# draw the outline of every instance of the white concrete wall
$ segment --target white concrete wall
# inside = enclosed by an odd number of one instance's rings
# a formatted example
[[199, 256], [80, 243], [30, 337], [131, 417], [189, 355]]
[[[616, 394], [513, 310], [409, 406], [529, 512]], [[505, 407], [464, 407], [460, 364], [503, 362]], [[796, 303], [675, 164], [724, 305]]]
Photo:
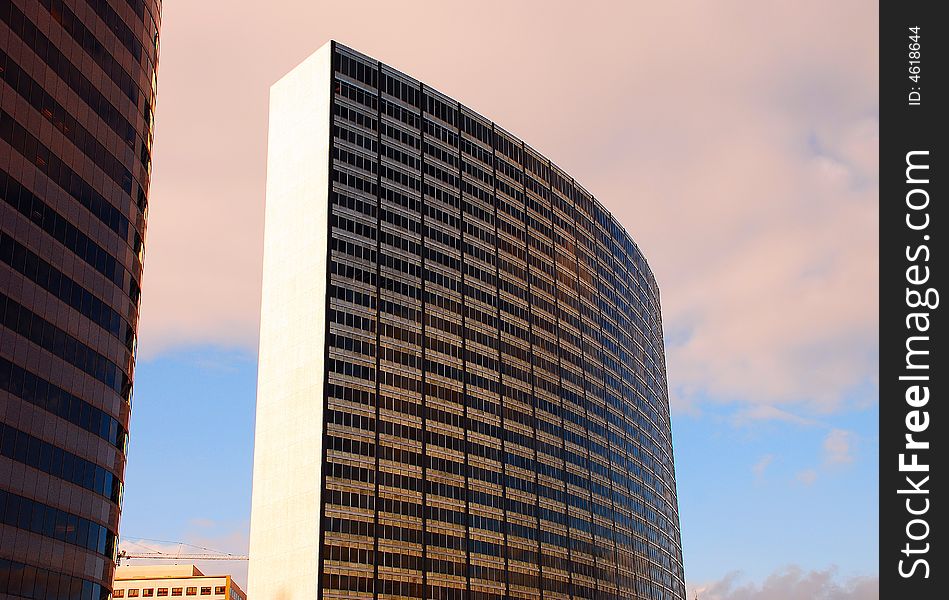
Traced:
[[253, 483], [248, 596], [257, 600], [314, 600], [318, 592], [320, 509], [323, 431], [328, 187], [328, 158], [330, 134], [331, 43], [326, 44], [271, 87], [260, 340]]

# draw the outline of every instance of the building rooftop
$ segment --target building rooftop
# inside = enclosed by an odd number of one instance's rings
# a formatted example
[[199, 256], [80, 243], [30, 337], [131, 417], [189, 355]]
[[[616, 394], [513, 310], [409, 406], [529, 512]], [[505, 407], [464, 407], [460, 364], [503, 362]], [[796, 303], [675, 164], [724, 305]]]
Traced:
[[197, 576], [205, 576], [194, 564], [184, 564], [182, 565], [158, 565], [136, 566], [121, 566], [116, 569], [115, 576], [115, 580], [153, 579], [168, 578], [179, 578]]

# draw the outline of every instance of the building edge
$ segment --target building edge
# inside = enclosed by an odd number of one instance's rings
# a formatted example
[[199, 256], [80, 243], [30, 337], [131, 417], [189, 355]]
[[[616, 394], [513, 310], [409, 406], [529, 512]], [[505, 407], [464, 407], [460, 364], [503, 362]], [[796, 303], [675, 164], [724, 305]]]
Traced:
[[[264, 248], [257, 399], [248, 585], [248, 596], [286, 600], [315, 598], [320, 589], [319, 572], [323, 437], [312, 433], [323, 429], [326, 341], [328, 217], [331, 72], [333, 42], [328, 42], [270, 87], [270, 100]], [[292, 572], [286, 568], [289, 562], [299, 565]]]

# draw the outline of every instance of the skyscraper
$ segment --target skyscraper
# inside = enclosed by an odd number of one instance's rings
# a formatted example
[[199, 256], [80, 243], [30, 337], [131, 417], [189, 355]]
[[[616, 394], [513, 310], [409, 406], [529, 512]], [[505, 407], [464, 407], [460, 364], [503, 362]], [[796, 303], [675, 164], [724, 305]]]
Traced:
[[658, 286], [642, 254], [620, 224], [572, 178], [520, 140], [454, 100], [385, 65], [331, 41], [274, 85], [271, 94], [263, 289], [248, 596], [285, 599], [406, 597], [434, 599], [685, 598]]
[[122, 498], [149, 184], [161, 0], [3, 0], [0, 9], [0, 293], [0, 598], [91, 600], [109, 597]]

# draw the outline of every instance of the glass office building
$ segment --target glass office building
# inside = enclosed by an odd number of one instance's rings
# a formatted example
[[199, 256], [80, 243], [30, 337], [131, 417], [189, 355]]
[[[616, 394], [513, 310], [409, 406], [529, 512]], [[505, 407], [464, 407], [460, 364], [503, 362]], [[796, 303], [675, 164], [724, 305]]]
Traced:
[[3, 0], [0, 4], [0, 598], [96, 600], [110, 595], [122, 498], [149, 184], [160, 6], [160, 0]]
[[385, 65], [331, 41], [272, 87], [271, 98], [263, 295], [248, 596], [275, 598], [419, 598], [447, 600], [606, 598], [684, 599], [685, 595], [658, 286], [643, 255], [622, 226], [575, 180], [519, 139], [454, 100]]

